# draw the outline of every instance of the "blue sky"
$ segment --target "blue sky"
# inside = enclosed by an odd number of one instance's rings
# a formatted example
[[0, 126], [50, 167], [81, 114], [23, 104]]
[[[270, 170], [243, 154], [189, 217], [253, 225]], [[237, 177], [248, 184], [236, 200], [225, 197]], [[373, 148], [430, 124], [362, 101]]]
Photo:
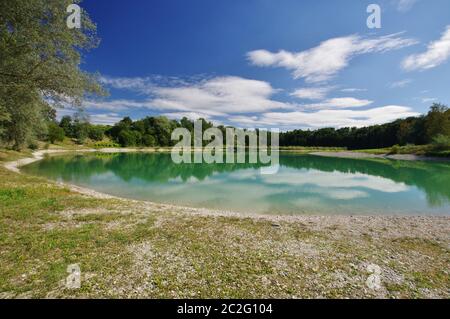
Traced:
[[[450, 97], [450, 0], [388, 0], [354, 1], [304, 0], [156, 0], [110, 1], [84, 0], [82, 6], [97, 24], [101, 45], [86, 55], [81, 68], [102, 74], [102, 81], [110, 92], [110, 97], [99, 100], [87, 100], [84, 104], [93, 122], [111, 124], [126, 116], [138, 119], [145, 116], [162, 114], [174, 118], [185, 116], [193, 118], [204, 117], [216, 123], [245, 127], [277, 127], [281, 129], [356, 126], [384, 123], [398, 118], [425, 113], [433, 102], [449, 103]], [[382, 29], [369, 29], [366, 24], [368, 14], [365, 9], [373, 2], [381, 6]], [[58, 114], [70, 114], [71, 110], [65, 109]]]

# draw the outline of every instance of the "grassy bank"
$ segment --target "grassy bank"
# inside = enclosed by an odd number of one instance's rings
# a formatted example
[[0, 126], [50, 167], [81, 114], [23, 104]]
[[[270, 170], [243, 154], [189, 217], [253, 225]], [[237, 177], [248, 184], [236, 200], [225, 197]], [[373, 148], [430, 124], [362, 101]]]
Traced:
[[441, 150], [432, 145], [407, 145], [405, 146], [392, 146], [394, 147], [375, 149], [357, 150], [354, 152], [359, 152], [379, 155], [390, 154], [388, 155], [401, 154], [409, 154], [421, 156], [438, 157], [450, 158], [450, 150], [446, 149], [447, 150]]
[[[307, 297], [411, 297], [415, 298], [432, 297], [449, 298], [450, 275], [449, 270], [450, 257], [449, 218], [328, 217], [264, 218], [225, 217], [154, 204], [115, 199], [98, 199], [82, 195], [44, 179], [12, 173], [0, 166], [0, 297], [65, 297], [69, 298], [90, 297], [188, 297], [240, 297], [244, 298], [277, 297], [284, 298]], [[82, 285], [80, 290], [68, 290], [64, 285], [68, 264], [80, 264], [82, 275]], [[381, 266], [381, 288], [377, 290], [369, 289], [365, 283], [370, 273], [366, 270], [369, 263]], [[0, 152], [1, 163], [30, 155], [13, 152]]]

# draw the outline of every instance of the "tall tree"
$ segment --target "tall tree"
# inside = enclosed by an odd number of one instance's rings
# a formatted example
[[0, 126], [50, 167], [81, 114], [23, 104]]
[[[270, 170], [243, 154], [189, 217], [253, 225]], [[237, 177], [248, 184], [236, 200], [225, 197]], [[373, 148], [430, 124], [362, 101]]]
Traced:
[[450, 136], [450, 121], [449, 110], [447, 106], [440, 104], [436, 103], [432, 105], [432, 106], [429, 112], [425, 121], [425, 131], [428, 142], [432, 142], [433, 138], [441, 134], [446, 136]]
[[81, 11], [81, 28], [70, 29], [66, 22], [68, 16], [67, 7], [71, 4], [81, 2], [77, 0], [9, 0], [0, 2], [0, 125], [3, 129], [2, 137], [5, 142], [10, 143], [17, 149], [21, 147], [38, 132], [43, 129], [41, 122], [45, 120], [44, 109], [50, 105], [54, 107], [69, 103], [80, 107], [82, 99], [89, 95], [104, 93], [97, 81], [95, 76], [80, 70], [81, 52], [91, 49], [97, 46], [96, 28], [85, 11]]

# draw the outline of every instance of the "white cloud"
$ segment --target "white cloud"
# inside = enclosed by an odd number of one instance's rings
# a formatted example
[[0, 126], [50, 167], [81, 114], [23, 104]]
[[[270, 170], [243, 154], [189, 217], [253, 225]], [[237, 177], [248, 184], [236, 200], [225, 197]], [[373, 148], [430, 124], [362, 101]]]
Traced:
[[152, 106], [146, 101], [138, 101], [122, 99], [112, 100], [106, 101], [98, 100], [88, 100], [83, 102], [83, 107], [90, 109], [97, 109], [102, 110], [117, 111], [126, 110], [132, 108], [149, 108]]
[[405, 12], [409, 10], [413, 7], [414, 4], [418, 2], [418, 0], [394, 0], [395, 3], [397, 7], [397, 10], [401, 12]]
[[367, 106], [373, 103], [373, 101], [364, 99], [359, 99], [351, 97], [343, 97], [341, 98], [333, 98], [325, 100], [319, 103], [309, 104], [304, 105], [302, 106], [306, 108], [317, 109], [324, 109], [345, 108], [349, 108], [362, 107]]
[[346, 89], [342, 89], [341, 92], [348, 93], [363, 92], [367, 91], [367, 89], [351, 88], [344, 88]]
[[[96, 124], [108, 125], [112, 125], [120, 121], [123, 117], [116, 113], [106, 113], [94, 114], [90, 113], [92, 114], [88, 114], [89, 120], [91, 123]], [[77, 112], [79, 110], [69, 107], [65, 107], [67, 108], [61, 108], [57, 109], [57, 119], [59, 120], [64, 116], [69, 116], [73, 117]]]
[[423, 98], [421, 99], [422, 103], [429, 103], [436, 102], [437, 100], [437, 98]]
[[118, 89], [141, 90], [146, 88], [150, 79], [148, 78], [134, 77], [136, 78], [125, 78], [121, 77], [115, 78], [106, 76], [102, 76], [101, 78], [100, 76], [100, 82], [105, 85]]
[[100, 76], [100, 82], [110, 87], [121, 90], [129, 90], [144, 94], [150, 94], [152, 90], [156, 87], [163, 86], [169, 87], [174, 86], [183, 86], [191, 84], [197, 82], [206, 78], [206, 75], [199, 75], [186, 77], [170, 76], [153, 75], [145, 77], [120, 77]]
[[389, 86], [389, 87], [393, 89], [398, 88], [403, 88], [407, 86], [411, 83], [414, 82], [410, 79], [407, 79], [403, 80], [391, 83]]
[[323, 42], [318, 46], [301, 52], [291, 52], [283, 50], [275, 53], [265, 50], [259, 50], [248, 52], [247, 56], [250, 62], [254, 65], [264, 67], [281, 67], [293, 71], [294, 79], [303, 78], [308, 82], [321, 82], [326, 81], [333, 77], [340, 71], [348, 66], [350, 60], [355, 56], [368, 53], [383, 52], [403, 48], [417, 43], [414, 39], [402, 38], [398, 33], [381, 37], [371, 38], [366, 38], [356, 35], [329, 39]]
[[164, 78], [159, 84], [154, 76], [150, 78], [103, 78], [103, 83], [115, 88], [136, 91], [145, 95], [145, 99], [140, 101], [123, 99], [106, 101], [90, 100], [84, 102], [84, 107], [91, 109], [100, 109], [112, 111], [118, 111], [136, 108], [144, 108], [154, 110], [167, 111], [172, 117], [175, 113], [192, 115], [197, 114], [207, 118], [214, 116], [224, 116], [231, 113], [258, 113], [276, 109], [292, 109], [294, 105], [274, 100], [270, 98], [279, 91], [266, 82], [231, 76], [217, 77], [195, 81], [191, 79], [190, 81], [174, 78], [168, 80]]
[[178, 120], [184, 117], [185, 117], [192, 120], [196, 120], [200, 118], [205, 118], [203, 119], [209, 120], [211, 117], [211, 115], [197, 112], [171, 112], [167, 113], [162, 113], [161, 115], [169, 118]]
[[123, 117], [118, 114], [114, 113], [108, 113], [104, 114], [94, 114], [89, 116], [90, 118], [90, 122], [96, 124], [109, 125], [113, 125], [123, 119]]
[[443, 63], [450, 58], [450, 26], [449, 24], [439, 40], [430, 43], [427, 48], [427, 51], [423, 53], [411, 55], [404, 59], [402, 63], [402, 67], [407, 71], [420, 70], [425, 70], [433, 68], [438, 66]]
[[344, 110], [340, 109], [334, 110], [321, 110], [314, 112], [295, 111], [293, 112], [274, 112], [266, 113], [261, 116], [256, 118], [240, 117], [230, 117], [229, 120], [246, 126], [263, 127], [261, 126], [296, 128], [302, 127], [307, 128], [334, 127], [338, 128], [343, 127], [360, 127], [386, 123], [401, 118], [421, 115], [408, 107], [392, 105], [390, 106], [379, 107], [366, 110]]
[[271, 99], [272, 95], [279, 92], [268, 83], [263, 81], [253, 80], [237, 77], [228, 76], [226, 77], [218, 77], [204, 81], [194, 85], [177, 87], [163, 87], [155, 88], [152, 93], [155, 97], [151, 103], [155, 109], [188, 112], [197, 112], [205, 114], [218, 116], [233, 113], [258, 113], [276, 109], [288, 109], [293, 107], [292, 105]]
[[302, 99], [317, 100], [324, 99], [329, 92], [334, 88], [330, 87], [310, 87], [308, 88], [304, 88], [298, 89], [291, 93], [290, 95]]

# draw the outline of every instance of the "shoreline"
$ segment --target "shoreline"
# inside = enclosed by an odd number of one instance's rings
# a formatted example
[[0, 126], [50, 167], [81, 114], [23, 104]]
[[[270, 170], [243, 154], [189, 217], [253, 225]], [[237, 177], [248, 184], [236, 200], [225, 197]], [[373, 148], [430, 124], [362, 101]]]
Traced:
[[344, 158], [353, 159], [361, 159], [374, 158], [395, 160], [414, 161], [421, 161], [444, 162], [450, 162], [450, 158], [445, 158], [425, 156], [410, 154], [391, 154], [393, 155], [385, 154], [375, 154], [359, 152], [343, 151], [338, 152], [313, 152], [308, 154], [312, 155], [326, 157]]
[[[142, 206], [146, 209], [167, 210], [179, 213], [197, 216], [219, 217], [232, 218], [249, 218], [255, 220], [264, 220], [276, 223], [281, 222], [308, 222], [320, 220], [326, 221], [327, 225], [330, 221], [337, 221], [342, 225], [352, 221], [361, 221], [368, 220], [382, 222], [403, 220], [407, 221], [420, 220], [440, 220], [450, 222], [450, 216], [432, 215], [433, 216], [415, 215], [343, 215], [317, 215], [313, 214], [285, 215], [240, 212], [205, 208], [200, 208], [141, 200], [125, 198], [104, 193], [88, 188], [68, 183], [54, 181], [48, 180], [58, 186], [65, 187], [74, 192], [90, 197], [98, 199], [113, 199]], [[122, 149], [108, 148], [106, 149], [91, 149], [71, 150], [63, 149], [41, 150], [32, 153], [33, 157], [25, 158], [4, 163], [5, 168], [15, 173], [24, 174], [20, 171], [20, 167], [42, 160], [47, 155], [54, 155], [70, 153], [111, 153], [154, 152], [158, 151], [154, 149], [143, 150], [135, 149]], [[351, 158], [384, 158], [384, 156], [361, 153], [350, 153], [357, 156]], [[339, 157], [339, 153], [343, 156], [347, 156], [346, 152], [331, 153], [335, 155], [320, 153], [309, 153], [318, 156]]]

